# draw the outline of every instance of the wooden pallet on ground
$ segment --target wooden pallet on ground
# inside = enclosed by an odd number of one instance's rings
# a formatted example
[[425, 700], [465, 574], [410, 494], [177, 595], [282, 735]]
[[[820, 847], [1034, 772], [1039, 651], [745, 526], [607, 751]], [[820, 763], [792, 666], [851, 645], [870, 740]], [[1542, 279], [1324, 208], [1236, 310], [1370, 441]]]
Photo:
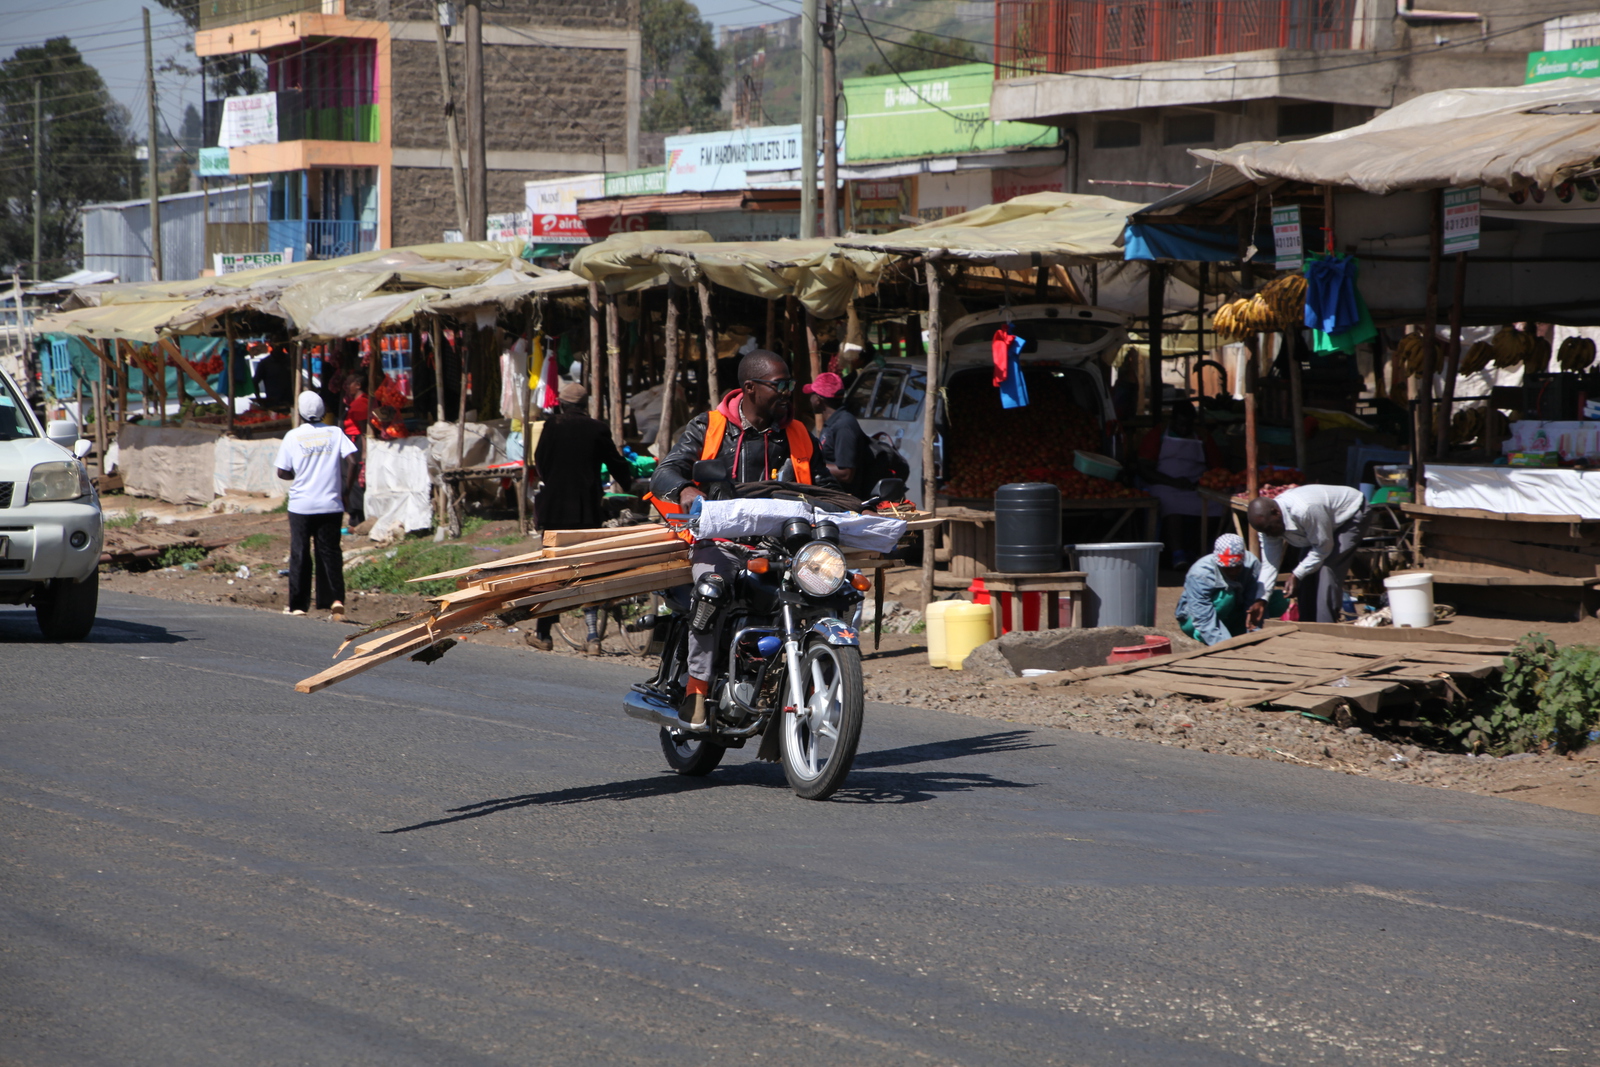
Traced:
[[1156, 696], [1172, 695], [1219, 701], [1241, 708], [1269, 705], [1327, 715], [1346, 704], [1373, 715], [1386, 703], [1408, 701], [1424, 693], [1440, 694], [1457, 687], [1455, 679], [1483, 678], [1500, 669], [1513, 642], [1451, 633], [1437, 629], [1411, 630], [1368, 628], [1331, 624], [1279, 624], [1202, 649], [1123, 664], [1067, 671], [1035, 680], [1043, 684], [1080, 683], [1091, 692], [1119, 694], [1136, 688]]

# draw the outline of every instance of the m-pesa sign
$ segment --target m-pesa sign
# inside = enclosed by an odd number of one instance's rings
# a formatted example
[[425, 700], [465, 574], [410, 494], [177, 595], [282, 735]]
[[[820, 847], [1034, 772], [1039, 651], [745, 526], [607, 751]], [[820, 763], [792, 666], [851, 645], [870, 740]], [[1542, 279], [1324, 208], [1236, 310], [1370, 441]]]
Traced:
[[525, 183], [526, 204], [530, 215], [530, 240], [548, 243], [587, 244], [594, 240], [577, 212], [577, 204], [580, 199], [601, 199], [604, 195], [605, 174], [590, 174], [566, 178]]

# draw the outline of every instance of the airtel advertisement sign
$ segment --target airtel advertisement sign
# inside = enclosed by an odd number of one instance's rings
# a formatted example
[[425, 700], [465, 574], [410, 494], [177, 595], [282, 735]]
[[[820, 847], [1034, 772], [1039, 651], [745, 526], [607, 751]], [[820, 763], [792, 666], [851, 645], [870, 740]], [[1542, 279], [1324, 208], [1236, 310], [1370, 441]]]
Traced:
[[549, 180], [525, 182], [526, 205], [530, 215], [530, 240], [546, 243], [586, 244], [596, 240], [577, 213], [578, 200], [598, 199], [604, 196], [604, 173]]

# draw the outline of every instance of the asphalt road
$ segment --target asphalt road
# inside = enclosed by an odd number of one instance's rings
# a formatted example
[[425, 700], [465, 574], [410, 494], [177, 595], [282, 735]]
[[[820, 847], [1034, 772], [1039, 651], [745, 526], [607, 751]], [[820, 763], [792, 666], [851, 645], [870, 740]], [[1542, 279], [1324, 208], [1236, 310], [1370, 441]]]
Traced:
[[31, 1065], [788, 1064], [1595, 1064], [1600, 937], [1596, 819], [1529, 805], [1058, 731], [998, 728], [993, 721], [872, 704], [855, 773], [831, 803], [796, 800], [778, 768], [738, 751], [707, 781], [667, 774], [652, 729], [620, 715], [620, 695], [634, 672], [571, 658], [461, 645], [429, 668], [401, 661], [312, 697], [293, 693], [292, 682], [324, 666], [340, 629], [320, 621], [111, 595], [89, 644], [40, 644], [30, 613], [0, 609], [0, 1062]]

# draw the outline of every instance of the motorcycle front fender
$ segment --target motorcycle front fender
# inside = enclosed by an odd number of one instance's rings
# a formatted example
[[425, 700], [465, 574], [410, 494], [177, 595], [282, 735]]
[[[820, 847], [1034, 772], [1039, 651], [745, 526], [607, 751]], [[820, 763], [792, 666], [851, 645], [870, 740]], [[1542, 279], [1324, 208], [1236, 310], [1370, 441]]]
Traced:
[[819, 635], [829, 644], [840, 647], [859, 647], [860, 643], [859, 631], [853, 626], [837, 618], [827, 617], [813, 623], [809, 630]]

